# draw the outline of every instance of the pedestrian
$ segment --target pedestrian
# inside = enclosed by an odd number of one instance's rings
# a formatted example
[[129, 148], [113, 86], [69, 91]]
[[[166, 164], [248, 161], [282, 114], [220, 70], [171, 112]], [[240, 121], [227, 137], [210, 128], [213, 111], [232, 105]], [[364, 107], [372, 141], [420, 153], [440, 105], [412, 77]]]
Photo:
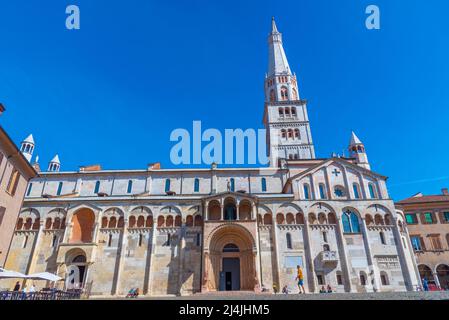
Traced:
[[283, 295], [284, 294], [288, 294], [289, 292], [288, 287], [289, 286], [285, 285], [282, 290]]
[[273, 290], [274, 294], [277, 294], [278, 291], [277, 286], [274, 282], [273, 286]]
[[18, 292], [20, 289], [20, 283], [18, 280], [15, 285], [13, 290], [14, 292]]
[[330, 285], [328, 283], [327, 288], [327, 293], [332, 293], [333, 291]]
[[299, 294], [304, 293], [304, 294], [306, 293], [304, 287], [304, 279], [303, 272], [301, 266], [298, 265], [297, 268], [297, 275], [296, 280], [299, 282], [297, 282], [299, 290]]
[[326, 289], [325, 289], [324, 285], [323, 285], [320, 290], [319, 292], [322, 293], [326, 293]]
[[422, 283], [424, 291], [429, 291], [429, 289], [428, 282], [426, 278], [423, 278], [422, 281]]

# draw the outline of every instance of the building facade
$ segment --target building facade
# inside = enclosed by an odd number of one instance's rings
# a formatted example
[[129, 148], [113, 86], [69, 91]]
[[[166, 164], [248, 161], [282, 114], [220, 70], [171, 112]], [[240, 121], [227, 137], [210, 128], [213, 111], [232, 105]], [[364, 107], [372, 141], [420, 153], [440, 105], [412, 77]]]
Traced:
[[[25, 156], [16, 146], [3, 128], [0, 126], [0, 266], [3, 267], [5, 262], [11, 241], [14, 233], [15, 227], [23, 201], [28, 182], [31, 178], [35, 177], [36, 173], [27, 160]], [[32, 135], [26, 139], [30, 141], [27, 145], [28, 152], [35, 145], [32, 142]], [[0, 103], [0, 115], [5, 111], [4, 107]]]
[[[290, 70], [283, 47], [281, 35], [273, 21], [269, 39], [269, 71], [265, 80], [266, 95], [264, 121], [267, 131], [270, 166], [261, 168], [220, 168], [214, 165], [207, 169], [161, 169], [159, 164], [153, 164], [142, 170], [102, 170], [100, 166], [81, 167], [79, 171], [64, 172], [52, 167], [30, 183], [27, 196], [16, 229], [7, 267], [24, 273], [45, 271], [54, 272], [67, 279], [66, 285], [88, 285], [93, 295], [124, 295], [131, 287], [138, 287], [147, 295], [184, 295], [225, 290], [258, 291], [287, 285], [292, 291], [296, 290], [296, 266], [304, 267], [305, 287], [310, 292], [318, 292], [323, 285], [329, 284], [338, 292], [404, 291], [413, 289], [419, 281], [410, 244], [406, 235], [402, 216], [397, 214], [386, 185], [386, 177], [371, 171], [363, 144], [353, 132], [348, 148], [350, 157], [316, 158], [305, 101], [300, 98], [296, 76]], [[38, 228], [28, 228], [24, 222], [31, 220]]]
[[432, 288], [449, 290], [449, 194], [448, 189], [442, 189], [441, 195], [425, 195], [419, 193], [411, 197], [398, 202], [397, 206], [404, 214], [413, 249], [414, 249], [421, 279], [426, 279]]

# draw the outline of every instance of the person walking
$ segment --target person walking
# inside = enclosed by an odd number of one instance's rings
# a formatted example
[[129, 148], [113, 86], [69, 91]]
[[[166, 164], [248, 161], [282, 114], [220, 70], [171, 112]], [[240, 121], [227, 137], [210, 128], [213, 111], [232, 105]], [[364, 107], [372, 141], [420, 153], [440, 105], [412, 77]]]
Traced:
[[429, 289], [428, 282], [426, 278], [423, 278], [422, 281], [422, 283], [424, 291], [429, 291]]
[[297, 268], [297, 275], [296, 279], [298, 282], [299, 294], [306, 293], [304, 287], [304, 279], [303, 272], [301, 266], [298, 265]]

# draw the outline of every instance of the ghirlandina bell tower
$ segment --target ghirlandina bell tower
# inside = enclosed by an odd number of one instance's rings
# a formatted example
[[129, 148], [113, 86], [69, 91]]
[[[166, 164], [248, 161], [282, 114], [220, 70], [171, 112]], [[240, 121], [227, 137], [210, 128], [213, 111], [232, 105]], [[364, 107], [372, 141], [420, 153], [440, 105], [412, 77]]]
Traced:
[[279, 159], [285, 159], [293, 160], [298, 159], [315, 159], [315, 154], [314, 145], [313, 145], [307, 109], [306, 100], [301, 100], [297, 82], [296, 74], [292, 73], [283, 47], [282, 35], [278, 30], [274, 18], [272, 20], [272, 30], [268, 37], [269, 53], [269, 60], [268, 71], [265, 81], [265, 103], [264, 124], [267, 131], [267, 145], [269, 152], [270, 166], [275, 167], [279, 165]]

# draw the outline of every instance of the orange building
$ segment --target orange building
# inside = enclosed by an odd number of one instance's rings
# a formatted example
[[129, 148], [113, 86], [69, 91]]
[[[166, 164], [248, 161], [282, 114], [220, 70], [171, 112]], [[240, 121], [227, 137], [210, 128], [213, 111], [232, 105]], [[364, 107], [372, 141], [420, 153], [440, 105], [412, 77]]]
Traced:
[[396, 204], [398, 208], [403, 211], [409, 232], [411, 241], [417, 260], [418, 267], [421, 279], [425, 278], [428, 282], [431, 288], [449, 290], [449, 194], [448, 189], [442, 189], [442, 194], [438, 195], [425, 195], [419, 193], [409, 198], [400, 201]]

